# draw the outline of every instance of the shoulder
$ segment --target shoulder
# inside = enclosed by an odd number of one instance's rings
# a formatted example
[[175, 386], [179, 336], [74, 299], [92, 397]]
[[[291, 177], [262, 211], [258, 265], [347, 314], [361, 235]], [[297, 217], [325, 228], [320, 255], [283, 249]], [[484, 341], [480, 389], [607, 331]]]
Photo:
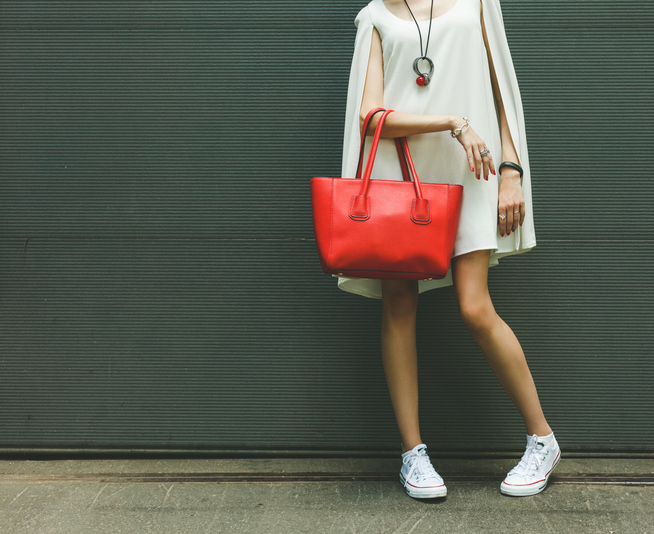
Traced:
[[501, 7], [500, 0], [481, 0], [482, 10], [486, 10], [491, 12], [496, 15], [502, 16], [502, 11]]
[[371, 10], [373, 9], [374, 0], [373, 0], [359, 11], [355, 19], [355, 25], [357, 28], [362, 24], [372, 22], [371, 14]]

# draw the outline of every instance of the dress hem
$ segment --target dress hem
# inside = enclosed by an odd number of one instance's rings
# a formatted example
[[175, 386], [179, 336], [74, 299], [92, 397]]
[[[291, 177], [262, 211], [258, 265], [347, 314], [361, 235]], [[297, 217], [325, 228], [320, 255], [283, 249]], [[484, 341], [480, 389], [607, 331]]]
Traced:
[[[340, 277], [336, 275], [331, 275], [338, 278], [337, 287], [346, 292], [373, 299], [381, 300], [381, 279], [346, 277]], [[498, 252], [498, 249], [493, 249], [481, 248], [468, 251], [457, 256], [479, 250], [492, 250], [489, 262], [489, 267], [493, 267], [499, 265], [499, 259], [514, 255], [521, 254], [530, 251], [537, 245], [534, 241], [525, 246], [515, 250], [503, 252]], [[451, 269], [444, 278], [436, 280], [425, 281], [419, 280], [419, 293], [452, 285]]]

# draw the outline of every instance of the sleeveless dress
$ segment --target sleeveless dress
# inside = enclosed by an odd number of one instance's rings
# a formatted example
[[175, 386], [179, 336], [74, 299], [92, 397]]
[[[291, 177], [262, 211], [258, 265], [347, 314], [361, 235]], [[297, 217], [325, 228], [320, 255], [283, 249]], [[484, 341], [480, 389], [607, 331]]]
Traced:
[[[384, 84], [384, 108], [418, 114], [456, 115], [468, 118], [472, 127], [487, 144], [497, 168], [501, 162], [502, 148], [498, 113], [496, 109], [487, 52], [483, 37], [480, 19], [480, 0], [457, 0], [451, 9], [433, 20], [428, 54], [434, 63], [434, 73], [428, 86], [417, 86], [412, 62], [420, 55], [419, 35], [414, 22], [401, 19], [389, 11], [382, 0], [373, 0], [357, 15], [356, 22], [359, 32], [376, 28], [381, 38], [383, 54]], [[530, 189], [527, 193], [523, 176], [523, 190], [529, 222], [508, 236], [500, 237], [498, 226], [498, 175], [489, 174], [488, 182], [470, 171], [465, 150], [449, 131], [414, 135], [407, 138], [418, 175], [423, 182], [463, 184], [463, 202], [454, 251], [455, 256], [478, 250], [491, 250], [490, 266], [497, 265], [499, 257], [528, 250], [535, 246]], [[401, 180], [401, 170], [393, 139], [382, 137], [372, 174], [372, 179]], [[359, 144], [358, 119], [361, 96], [349, 94], [347, 121], [356, 123], [357, 135], [352, 135], [352, 124], [346, 124], [343, 176], [353, 176], [352, 163], [358, 155], [358, 148], [352, 154], [352, 137]], [[338, 285], [341, 289], [371, 298], [381, 298], [381, 284], [380, 280], [339, 277]], [[365, 63], [353, 61], [349, 92], [361, 92], [361, 70], [367, 69], [367, 56]], [[450, 272], [443, 280], [419, 281], [419, 292], [452, 284]], [[358, 35], [355, 56], [369, 55], [370, 39]], [[517, 114], [511, 98], [503, 98], [504, 105], [522, 120], [513, 121], [525, 131], [521, 108]], [[519, 150], [521, 136], [511, 133], [522, 165], [526, 162], [526, 145]], [[429, 29], [429, 20], [419, 21], [424, 43]], [[489, 23], [485, 17], [485, 24], [490, 40]], [[371, 140], [369, 136], [366, 146], [366, 159]], [[497, 26], [497, 20], [491, 20], [490, 25]]]

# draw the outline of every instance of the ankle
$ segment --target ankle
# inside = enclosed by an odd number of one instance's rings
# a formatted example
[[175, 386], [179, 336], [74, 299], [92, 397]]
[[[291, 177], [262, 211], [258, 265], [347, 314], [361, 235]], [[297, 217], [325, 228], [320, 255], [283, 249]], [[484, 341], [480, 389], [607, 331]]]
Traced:
[[549, 425], [545, 424], [544, 426], [537, 426], [528, 428], [527, 432], [530, 436], [535, 434], [540, 437], [544, 437], [549, 435], [553, 433], [553, 431]]
[[401, 454], [403, 454], [411, 450], [417, 446], [418, 445], [423, 444], [423, 443], [419, 438], [418, 441], [407, 441], [408, 445], [409, 446], [405, 446], [405, 442], [403, 440], [401, 443]]

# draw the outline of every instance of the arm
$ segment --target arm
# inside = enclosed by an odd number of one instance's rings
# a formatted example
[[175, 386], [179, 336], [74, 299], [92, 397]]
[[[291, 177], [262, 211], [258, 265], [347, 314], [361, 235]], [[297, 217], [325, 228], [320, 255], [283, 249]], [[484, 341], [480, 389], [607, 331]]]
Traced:
[[[465, 122], [461, 116], [449, 115], [411, 114], [398, 111], [391, 114], [387, 117], [382, 130], [382, 137], [402, 137], [417, 134], [448, 131], [462, 126]], [[384, 86], [383, 61], [381, 39], [377, 30], [373, 29], [371, 47], [361, 107], [359, 111], [360, 129], [367, 114], [371, 109], [382, 107], [384, 101], [383, 94]], [[456, 138], [466, 151], [470, 168], [473, 173], [476, 167], [478, 180], [482, 169], [486, 180], [489, 171], [495, 173], [495, 168], [490, 156], [483, 161], [479, 153], [485, 146], [484, 142], [471, 127]], [[374, 134], [378, 121], [378, 115], [372, 118], [369, 135]]]
[[[506, 214], [506, 220], [498, 219], [501, 235], [508, 235], [524, 223], [525, 213], [525, 205], [520, 182], [520, 174], [517, 170], [510, 168], [503, 168], [501, 172], [501, 180], [498, 209], [500, 214]], [[487, 51], [492, 85], [499, 114], [500, 129], [502, 142], [502, 161], [519, 163], [518, 155], [513, 142], [503, 104], [500, 90], [492, 59], [483, 18], [483, 4], [480, 0], [481, 25], [485, 46]]]
[[[412, 114], [401, 112], [393, 112], [386, 120], [382, 132], [383, 137], [402, 137], [417, 134], [452, 130], [463, 125], [465, 121], [460, 117], [452, 115], [430, 115]], [[383, 64], [381, 40], [377, 29], [373, 29], [373, 33], [365, 85], [360, 112], [360, 129], [369, 110], [376, 108], [383, 107]], [[371, 120], [370, 136], [374, 133], [378, 122], [378, 115]]]

